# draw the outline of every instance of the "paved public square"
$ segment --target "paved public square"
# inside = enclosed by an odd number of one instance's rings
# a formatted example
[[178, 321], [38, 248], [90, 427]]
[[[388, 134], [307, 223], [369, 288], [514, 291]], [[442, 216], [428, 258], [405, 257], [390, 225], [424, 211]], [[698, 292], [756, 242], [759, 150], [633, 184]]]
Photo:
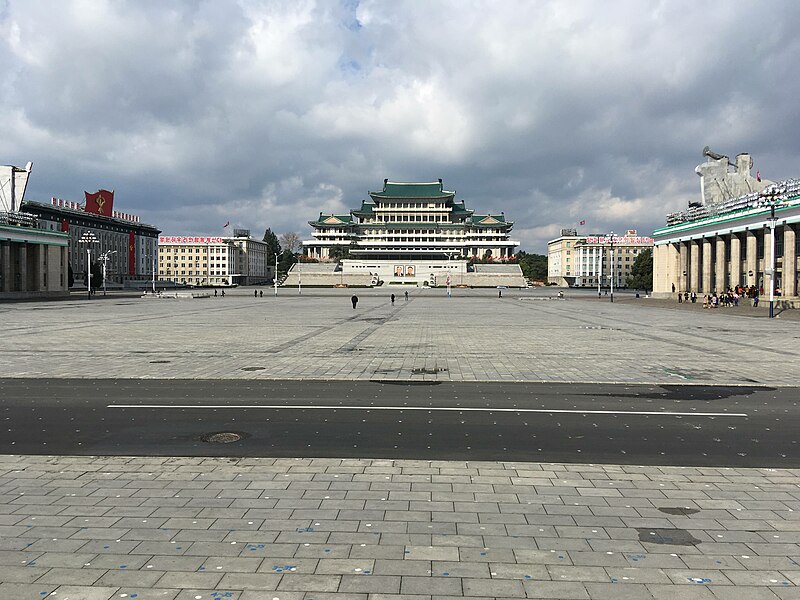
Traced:
[[[350, 458], [50, 456], [0, 455], [0, 599], [53, 598], [63, 600], [157, 599], [418, 600], [454, 598], [647, 599], [800, 599], [800, 469], [652, 466], [593, 464], [591, 455], [570, 464], [471, 460], [400, 460], [390, 457]], [[280, 290], [276, 299], [266, 287], [264, 298], [254, 298], [252, 289], [238, 289], [222, 298], [161, 299], [114, 296], [43, 303], [0, 304], [0, 373], [7, 378], [82, 378], [252, 380], [267, 388], [272, 380], [426, 381], [632, 383], [779, 387], [800, 385], [797, 363], [798, 320], [795, 311], [770, 320], [762, 306], [710, 310], [621, 294], [614, 303], [583, 292], [557, 299], [553, 290], [456, 291], [450, 300], [442, 290], [412, 290], [408, 303], [399, 290], [393, 307], [387, 290], [358, 290], [358, 309], [350, 307], [351, 291]]]

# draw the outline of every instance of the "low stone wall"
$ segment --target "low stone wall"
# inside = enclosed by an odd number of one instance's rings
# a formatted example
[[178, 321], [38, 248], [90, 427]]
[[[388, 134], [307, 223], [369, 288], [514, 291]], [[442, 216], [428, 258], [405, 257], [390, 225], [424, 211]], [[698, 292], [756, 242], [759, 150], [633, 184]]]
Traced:
[[[312, 287], [334, 287], [339, 284], [343, 283], [351, 287], [371, 287], [372, 277], [368, 274], [314, 273], [304, 273], [301, 274], [301, 285]], [[290, 271], [281, 287], [298, 287], [298, 276], [296, 272]]]
[[[501, 286], [523, 288], [527, 286], [526, 282], [520, 270], [519, 274], [507, 273], [467, 273], [463, 275], [463, 284], [473, 287], [492, 287]], [[460, 280], [456, 279], [453, 284], [461, 284]]]

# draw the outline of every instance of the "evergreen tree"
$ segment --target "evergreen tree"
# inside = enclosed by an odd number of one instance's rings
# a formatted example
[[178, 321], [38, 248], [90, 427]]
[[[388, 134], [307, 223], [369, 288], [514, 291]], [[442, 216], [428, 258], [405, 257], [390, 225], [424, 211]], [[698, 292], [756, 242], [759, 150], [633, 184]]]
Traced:
[[631, 269], [631, 273], [626, 279], [626, 285], [630, 288], [648, 290], [652, 290], [653, 274], [653, 256], [652, 249], [650, 248], [643, 251], [637, 256]]
[[272, 263], [276, 254], [280, 255], [282, 253], [282, 249], [277, 237], [270, 228], [267, 228], [263, 236], [263, 240], [268, 246], [267, 250], [270, 263]]
[[523, 274], [527, 279], [545, 281], [547, 280], [547, 255], [529, 254], [523, 251], [519, 251], [516, 256], [518, 263], [522, 270]]

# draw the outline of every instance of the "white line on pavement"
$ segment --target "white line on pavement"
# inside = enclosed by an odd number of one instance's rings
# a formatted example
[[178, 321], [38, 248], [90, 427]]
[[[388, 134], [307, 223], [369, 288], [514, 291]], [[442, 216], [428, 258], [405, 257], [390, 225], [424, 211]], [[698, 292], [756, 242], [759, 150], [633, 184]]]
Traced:
[[704, 417], [748, 417], [748, 413], [723, 413], [650, 411], [598, 410], [554, 409], [505, 408], [473, 407], [431, 407], [409, 406], [363, 406], [341, 405], [268, 405], [246, 404], [242, 405], [170, 404], [109, 404], [106, 408], [115, 408], [132, 409], [136, 408], [151, 409], [262, 409], [277, 410], [281, 409], [298, 410], [355, 410], [422, 411], [491, 412], [532, 413], [553, 413], [611, 415], [677, 416]]

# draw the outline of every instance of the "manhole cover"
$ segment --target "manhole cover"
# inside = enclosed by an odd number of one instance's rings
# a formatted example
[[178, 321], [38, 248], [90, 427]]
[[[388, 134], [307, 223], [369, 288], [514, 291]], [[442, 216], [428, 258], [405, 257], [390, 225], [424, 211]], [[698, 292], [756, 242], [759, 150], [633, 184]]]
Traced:
[[660, 511], [667, 514], [679, 516], [685, 516], [698, 513], [700, 509], [695, 509], [687, 507], [663, 507], [657, 509]]
[[248, 367], [244, 367], [240, 369], [243, 371], [258, 371], [266, 369], [264, 368], [266, 367], [254, 366], [250, 366]]
[[220, 443], [225, 444], [239, 441], [247, 437], [246, 434], [235, 432], [212, 432], [200, 436], [201, 441], [209, 443]]
[[149, 364], [164, 364], [171, 363], [171, 361], [169, 360], [154, 360], [149, 362], [151, 363]]
[[445, 368], [415, 368], [410, 371], [414, 374], [436, 374], [441, 372], [445, 372], [449, 369]]
[[639, 535], [639, 541], [657, 544], [691, 546], [701, 543], [702, 541], [696, 538], [688, 531], [684, 529], [674, 528], [636, 528]]

